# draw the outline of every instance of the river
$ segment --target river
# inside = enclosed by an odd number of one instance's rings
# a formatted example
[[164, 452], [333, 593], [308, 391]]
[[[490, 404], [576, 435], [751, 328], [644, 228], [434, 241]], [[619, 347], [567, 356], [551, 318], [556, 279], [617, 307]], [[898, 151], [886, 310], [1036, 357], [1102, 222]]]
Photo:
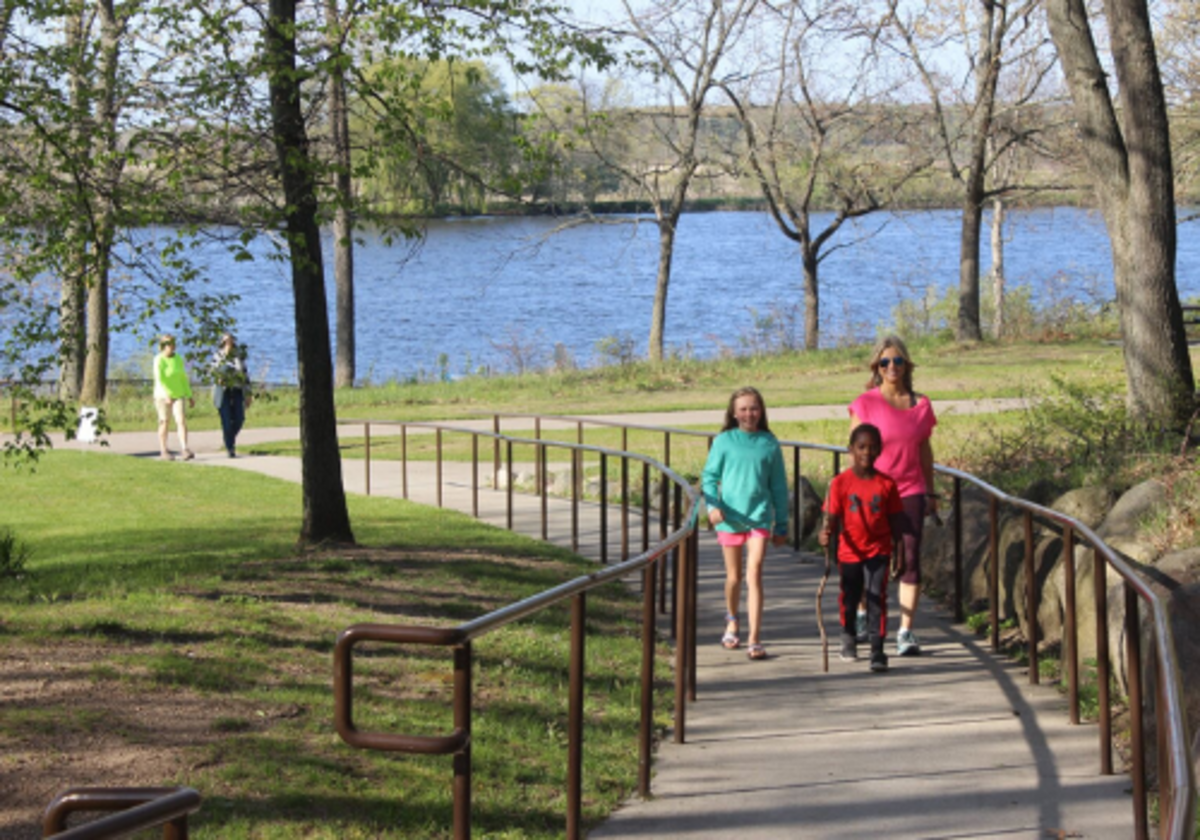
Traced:
[[[658, 243], [655, 226], [625, 217], [553, 232], [560, 219], [489, 217], [433, 221], [421, 246], [389, 245], [368, 231], [356, 251], [358, 376], [365, 381], [461, 375], [467, 372], [512, 370], [518, 347], [531, 365], [550, 364], [556, 351], [582, 366], [597, 362], [597, 342], [610, 337], [624, 338], [639, 356], [645, 354], [654, 290]], [[666, 342], [670, 350], [708, 358], [724, 350], [743, 351], [756, 323], [751, 312], [787, 311], [801, 302], [798, 250], [762, 212], [711, 212], [684, 215], [679, 226], [667, 312]], [[959, 213], [947, 210], [880, 214], [843, 229], [821, 267], [822, 344], [870, 340], [879, 328], [888, 328], [898, 302], [957, 285]], [[1094, 304], [1114, 299], [1108, 242], [1100, 215], [1072, 208], [1010, 211], [1005, 254], [1009, 288], [1026, 286], [1040, 306], [1071, 299]], [[199, 259], [212, 290], [241, 295], [233, 311], [256, 378], [276, 382], [295, 382], [292, 294], [287, 264], [267, 259], [269, 244], [256, 243], [257, 260], [237, 263], [223, 248], [209, 247]], [[1177, 277], [1182, 298], [1200, 296], [1200, 239], [1193, 224], [1180, 229]], [[114, 336], [114, 360], [128, 368], [148, 363], [147, 336]], [[331, 242], [327, 241], [327, 281], [333, 318]], [[990, 262], [985, 233], [984, 271]]]

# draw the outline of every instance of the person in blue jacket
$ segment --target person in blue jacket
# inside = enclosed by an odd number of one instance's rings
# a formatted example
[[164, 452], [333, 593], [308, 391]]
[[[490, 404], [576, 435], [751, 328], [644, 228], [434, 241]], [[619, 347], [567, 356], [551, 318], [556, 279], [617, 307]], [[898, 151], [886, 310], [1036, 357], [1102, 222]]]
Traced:
[[749, 622], [748, 655], [751, 660], [765, 659], [767, 654], [760, 637], [763, 606], [762, 570], [768, 539], [778, 546], [787, 544], [789, 493], [781, 447], [769, 428], [766, 408], [762, 396], [754, 387], [744, 387], [734, 392], [729, 401], [722, 432], [714, 439], [702, 476], [702, 487], [709, 519], [716, 529], [718, 542], [722, 547], [726, 571], [726, 629], [721, 641], [726, 650], [740, 647], [738, 613], [743, 575], [747, 584], [747, 610]]

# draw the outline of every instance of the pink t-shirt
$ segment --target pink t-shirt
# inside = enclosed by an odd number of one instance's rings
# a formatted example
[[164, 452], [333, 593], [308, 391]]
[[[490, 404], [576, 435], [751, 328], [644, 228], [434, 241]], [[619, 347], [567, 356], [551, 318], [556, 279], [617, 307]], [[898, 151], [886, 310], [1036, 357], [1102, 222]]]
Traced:
[[880, 430], [883, 444], [881, 454], [874, 465], [875, 469], [891, 477], [896, 482], [901, 498], [928, 492], [920, 459], [921, 444], [930, 438], [937, 423], [931, 403], [927, 397], [919, 396], [914, 407], [907, 409], [898, 409], [892, 406], [875, 387], [858, 397], [849, 407], [849, 413], [861, 422], [877, 426]]

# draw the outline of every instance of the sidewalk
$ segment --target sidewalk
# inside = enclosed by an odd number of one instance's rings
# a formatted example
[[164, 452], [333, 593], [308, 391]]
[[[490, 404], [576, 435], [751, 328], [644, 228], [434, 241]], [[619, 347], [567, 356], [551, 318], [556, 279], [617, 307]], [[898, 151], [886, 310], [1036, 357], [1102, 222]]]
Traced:
[[[814, 602], [823, 567], [821, 558], [773, 548], [765, 569], [766, 603], [763, 638], [771, 657], [761, 663], [720, 647], [723, 569], [716, 540], [705, 532], [700, 547], [697, 701], [687, 707], [687, 743], [678, 746], [669, 735], [657, 749], [651, 800], [632, 799], [588, 836], [596, 840], [676, 837], [699, 838], [1128, 838], [1134, 833], [1128, 777], [1098, 775], [1098, 735], [1095, 725], [1069, 726], [1065, 702], [1051, 686], [1029, 686], [1023, 669], [992, 655], [981, 641], [926, 603], [918, 622], [924, 655], [912, 658], [891, 657], [891, 672], [872, 675], [864, 661], [841, 663], [837, 656], [837, 582], [830, 580], [822, 604], [832, 652], [829, 673], [823, 673]], [[216, 432], [197, 432], [192, 442], [199, 467], [232, 466], [298, 482], [298, 459], [274, 457], [226, 458]], [[443, 505], [471, 512], [470, 465], [446, 463], [443, 481]], [[542, 510], [536, 497], [514, 495], [514, 529], [539, 538]], [[433, 464], [414, 463], [409, 468], [410, 499], [434, 504]], [[113, 436], [110, 452], [156, 456], [158, 444], [152, 432]], [[580, 553], [596, 557], [600, 541], [597, 505], [581, 505]], [[637, 416], [634, 422], [675, 426], [719, 423], [720, 412]], [[547, 527], [551, 541], [570, 544], [569, 504], [551, 499]], [[399, 495], [399, 475], [393, 464], [374, 462], [370, 485], [374, 495]], [[506, 494], [479, 490], [480, 518], [505, 527]], [[345, 460], [343, 464], [345, 486], [354, 493], [364, 486], [363, 460]], [[243, 445], [295, 436], [295, 430], [248, 430], [241, 437]], [[620, 556], [620, 516], [615, 510], [608, 515], [610, 558]], [[632, 513], [633, 551], [640, 547], [640, 524]], [[771, 418], [790, 419], [782, 408]]]

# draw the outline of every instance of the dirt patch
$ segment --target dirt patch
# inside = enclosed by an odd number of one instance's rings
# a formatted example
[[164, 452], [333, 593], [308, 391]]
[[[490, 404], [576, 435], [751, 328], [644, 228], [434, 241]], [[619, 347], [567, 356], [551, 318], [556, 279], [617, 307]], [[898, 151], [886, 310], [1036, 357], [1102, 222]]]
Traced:
[[[75, 786], [159, 787], [187, 779], [213, 761], [215, 743], [228, 739], [230, 732], [266, 731], [283, 719], [305, 713], [296, 706], [265, 707], [240, 697], [158, 683], [126, 663], [144, 661], [154, 653], [155, 633], [138, 631], [140, 624], [116, 613], [100, 635], [83, 635], [65, 640], [5, 646], [0, 654], [0, 840], [40, 839], [42, 811], [59, 792]], [[284, 616], [309, 616], [347, 604], [377, 614], [380, 621], [458, 621], [460, 611], [484, 612], [510, 600], [496, 594], [485, 572], [519, 574], [550, 569], [569, 578], [570, 568], [553, 561], [491, 555], [487, 553], [354, 548], [344, 548], [262, 563], [249, 563], [211, 588], [184, 584], [175, 594], [213, 604], [244, 598], [256, 604], [271, 604]], [[320, 646], [333, 640], [326, 631], [314, 630], [312, 637], [291, 639], [316, 651], [311, 658], [278, 659], [275, 673], [260, 675], [265, 681], [299, 677], [328, 681], [329, 658]], [[175, 637], [179, 656], [205, 656], [203, 633], [193, 638]], [[454, 565], [453, 582], [414, 591], [417, 578], [444, 574]]]
[[252, 719], [253, 712], [241, 703], [181, 690], [141, 692], [117, 680], [94, 678], [93, 665], [107, 655], [98, 645], [69, 645], [29, 648], [0, 659], [0, 821], [0, 840], [41, 838], [41, 812], [59, 791], [75, 786], [159, 786], [184, 774], [195, 748], [223, 737], [217, 726], [221, 719]]

